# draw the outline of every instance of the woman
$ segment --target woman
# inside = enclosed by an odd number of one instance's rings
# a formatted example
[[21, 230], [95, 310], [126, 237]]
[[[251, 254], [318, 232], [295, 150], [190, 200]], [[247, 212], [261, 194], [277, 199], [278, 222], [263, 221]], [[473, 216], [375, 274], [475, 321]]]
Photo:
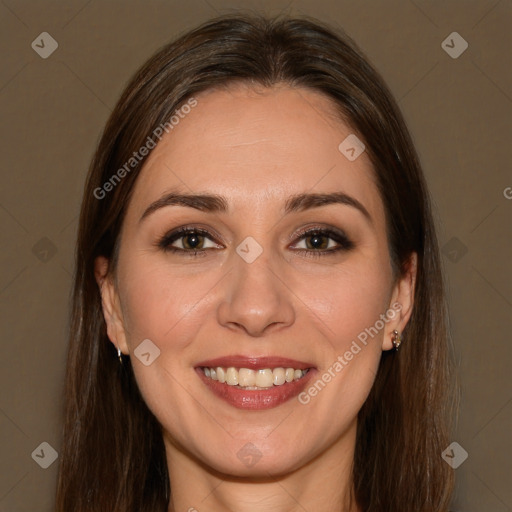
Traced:
[[439, 457], [447, 444], [450, 391], [444, 299], [437, 244], [425, 182], [402, 116], [384, 83], [351, 41], [310, 20], [232, 15], [213, 20], [165, 47], [145, 64], [125, 90], [109, 120], [89, 172], [80, 219], [66, 391], [66, 414], [57, 499], [59, 511], [90, 511], [273, 510], [446, 512], [452, 487], [451, 468]]

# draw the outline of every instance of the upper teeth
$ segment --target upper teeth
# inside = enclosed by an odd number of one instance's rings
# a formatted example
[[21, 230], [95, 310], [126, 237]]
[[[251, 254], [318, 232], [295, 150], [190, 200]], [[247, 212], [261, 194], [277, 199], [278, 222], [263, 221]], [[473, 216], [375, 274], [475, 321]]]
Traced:
[[255, 370], [244, 368], [238, 369], [234, 367], [223, 368], [223, 367], [210, 368], [204, 367], [203, 370], [205, 375], [210, 378], [229, 385], [241, 387], [247, 389], [254, 389], [267, 388], [284, 384], [286, 382], [291, 382], [299, 379], [305, 375], [308, 370], [303, 370], [291, 368], [278, 368], [270, 369], [270, 368]]

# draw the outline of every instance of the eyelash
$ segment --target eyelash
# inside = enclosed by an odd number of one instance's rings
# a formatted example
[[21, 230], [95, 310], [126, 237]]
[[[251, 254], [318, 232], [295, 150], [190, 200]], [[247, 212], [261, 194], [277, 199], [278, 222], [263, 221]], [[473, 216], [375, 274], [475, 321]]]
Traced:
[[[316, 235], [329, 238], [337, 243], [338, 247], [322, 250], [298, 249], [309, 257], [318, 257], [331, 256], [341, 251], [348, 251], [354, 248], [355, 244], [342, 231], [326, 228], [308, 228], [301, 231], [297, 234], [297, 241]], [[170, 245], [179, 239], [191, 234], [203, 236], [216, 243], [211, 234], [206, 230], [196, 227], [184, 226], [164, 235], [156, 244], [162, 251], [183, 255], [189, 257], [206, 256], [206, 252], [213, 248], [195, 250], [191, 249], [181, 249]]]

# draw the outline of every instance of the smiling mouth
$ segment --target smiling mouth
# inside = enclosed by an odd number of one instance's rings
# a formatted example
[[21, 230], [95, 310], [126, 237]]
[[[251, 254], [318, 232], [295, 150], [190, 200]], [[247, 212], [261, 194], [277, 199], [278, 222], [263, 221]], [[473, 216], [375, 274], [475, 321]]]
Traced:
[[200, 369], [208, 379], [237, 388], [247, 390], [253, 390], [270, 389], [274, 387], [281, 386], [301, 379], [308, 373], [310, 369], [297, 369], [290, 367], [267, 368], [255, 370], [247, 368], [223, 367], [200, 367]]

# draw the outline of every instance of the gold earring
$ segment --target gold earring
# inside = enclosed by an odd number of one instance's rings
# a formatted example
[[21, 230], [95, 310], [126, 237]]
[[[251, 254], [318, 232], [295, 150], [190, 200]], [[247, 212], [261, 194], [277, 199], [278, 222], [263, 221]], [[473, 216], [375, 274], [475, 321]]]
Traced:
[[400, 344], [401, 346], [402, 340], [400, 333], [396, 330], [394, 330], [392, 334], [392, 341], [395, 351], [398, 351]]
[[120, 348], [118, 346], [117, 349], [118, 358], [121, 364], [123, 363], [122, 357], [122, 353]]

